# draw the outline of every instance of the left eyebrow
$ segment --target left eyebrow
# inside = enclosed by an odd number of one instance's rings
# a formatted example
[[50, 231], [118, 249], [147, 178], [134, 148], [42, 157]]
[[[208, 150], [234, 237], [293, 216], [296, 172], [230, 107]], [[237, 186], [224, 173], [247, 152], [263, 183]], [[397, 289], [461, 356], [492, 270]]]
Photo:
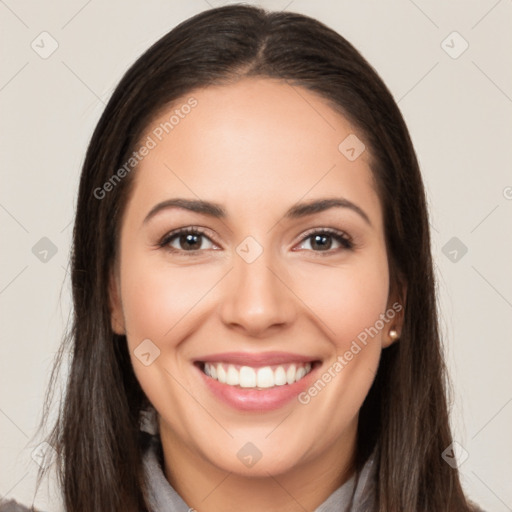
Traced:
[[[324, 211], [334, 207], [347, 208], [352, 210], [357, 213], [364, 219], [366, 223], [372, 226], [371, 222], [368, 216], [359, 206], [344, 198], [326, 198], [297, 204], [292, 207], [284, 214], [284, 218], [291, 219], [296, 219]], [[173, 208], [180, 208], [217, 218], [225, 219], [227, 216], [226, 210], [220, 204], [208, 201], [179, 198], [174, 198], [159, 203], [152, 208], [143, 221], [144, 225], [154, 216], [162, 210]]]
[[372, 226], [372, 224], [367, 214], [359, 206], [344, 198], [330, 198], [326, 199], [314, 200], [307, 202], [298, 204], [289, 209], [285, 214], [285, 218], [295, 219], [298, 218], [327, 210], [334, 207], [348, 208], [359, 214], [364, 219], [366, 223]]

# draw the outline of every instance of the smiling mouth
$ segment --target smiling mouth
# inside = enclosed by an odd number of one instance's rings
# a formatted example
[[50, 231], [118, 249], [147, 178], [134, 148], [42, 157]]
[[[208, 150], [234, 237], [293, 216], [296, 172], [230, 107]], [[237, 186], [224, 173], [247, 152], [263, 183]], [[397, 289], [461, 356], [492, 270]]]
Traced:
[[272, 365], [256, 367], [219, 362], [198, 362], [196, 363], [204, 374], [213, 379], [223, 384], [234, 387], [252, 389], [266, 389], [290, 385], [301, 380], [307, 375], [317, 366], [322, 363], [319, 361], [313, 361], [309, 362], [300, 362], [277, 365]]

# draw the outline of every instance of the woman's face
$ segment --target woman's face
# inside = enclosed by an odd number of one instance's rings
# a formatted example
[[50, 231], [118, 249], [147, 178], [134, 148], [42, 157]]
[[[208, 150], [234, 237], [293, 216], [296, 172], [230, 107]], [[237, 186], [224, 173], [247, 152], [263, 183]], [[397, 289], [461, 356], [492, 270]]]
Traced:
[[381, 208], [372, 180], [368, 155], [353, 126], [318, 96], [302, 88], [266, 79], [245, 79], [233, 85], [210, 87], [192, 92], [150, 125], [141, 141], [149, 151], [140, 151], [134, 186], [122, 221], [118, 273], [112, 289], [113, 329], [127, 335], [132, 364], [142, 388], [158, 412], [164, 453], [193, 460], [232, 473], [256, 475], [278, 474], [319, 461], [347, 459], [354, 449], [358, 412], [375, 376], [382, 348], [390, 343], [389, 329], [398, 325], [392, 298], [388, 296], [389, 277]]

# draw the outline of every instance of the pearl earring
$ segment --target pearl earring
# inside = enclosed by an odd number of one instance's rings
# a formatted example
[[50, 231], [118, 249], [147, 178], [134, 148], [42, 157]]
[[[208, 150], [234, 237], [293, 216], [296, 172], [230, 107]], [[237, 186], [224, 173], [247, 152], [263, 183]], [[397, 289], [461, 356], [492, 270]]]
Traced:
[[392, 340], [396, 340], [398, 338], [398, 334], [396, 330], [397, 329], [392, 329], [389, 331], [389, 335]]

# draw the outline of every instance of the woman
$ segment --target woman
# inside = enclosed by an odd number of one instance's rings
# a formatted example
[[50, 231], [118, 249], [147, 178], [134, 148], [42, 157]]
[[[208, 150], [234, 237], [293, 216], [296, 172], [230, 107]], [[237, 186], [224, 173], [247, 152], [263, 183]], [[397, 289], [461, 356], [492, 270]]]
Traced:
[[319, 22], [301, 15], [238, 5], [209, 10], [181, 23], [140, 57], [119, 83], [92, 137], [82, 171], [73, 240], [72, 277], [75, 316], [70, 336], [72, 359], [63, 409], [48, 441], [56, 451], [65, 506], [68, 512], [167, 510], [227, 511], [475, 511], [463, 494], [457, 470], [441, 457], [452, 442], [448, 419], [444, 365], [440, 345], [426, 198], [415, 154], [406, 126], [391, 94], [372, 68], [346, 40]]

